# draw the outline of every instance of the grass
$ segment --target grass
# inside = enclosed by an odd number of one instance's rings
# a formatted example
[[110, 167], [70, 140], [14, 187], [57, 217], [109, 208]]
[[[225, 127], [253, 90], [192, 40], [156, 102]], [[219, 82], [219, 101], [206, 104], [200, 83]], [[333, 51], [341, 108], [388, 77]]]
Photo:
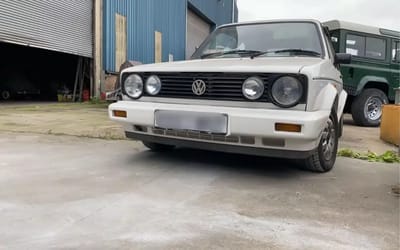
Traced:
[[48, 111], [67, 110], [71, 110], [88, 109], [86, 108], [93, 109], [107, 109], [110, 103], [106, 102], [85, 102], [83, 103], [54, 103], [33, 105], [23, 105], [7, 106], [3, 108], [4, 110], [23, 111], [21, 112], [28, 111], [26, 112], [33, 111]]
[[97, 138], [111, 140], [125, 139], [124, 133], [120, 125], [112, 122], [108, 117], [107, 107], [109, 103], [96, 100], [92, 102], [78, 103], [31, 103], [27, 105], [6, 105], [0, 109], [0, 115], [2, 115], [0, 121], [0, 131], [9, 132], [32, 133], [58, 135], [66, 135], [91, 138]]
[[370, 162], [392, 163], [400, 163], [400, 156], [394, 151], [388, 151], [380, 155], [376, 154], [376, 153], [369, 151], [366, 153], [361, 153], [352, 151], [354, 150], [348, 149], [342, 149], [338, 151], [338, 156], [351, 158], [363, 160], [366, 160]]

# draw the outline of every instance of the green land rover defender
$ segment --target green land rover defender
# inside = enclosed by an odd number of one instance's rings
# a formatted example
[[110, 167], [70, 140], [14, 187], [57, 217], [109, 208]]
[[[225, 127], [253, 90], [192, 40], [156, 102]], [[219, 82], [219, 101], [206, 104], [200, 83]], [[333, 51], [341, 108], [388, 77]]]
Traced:
[[348, 94], [345, 112], [351, 113], [354, 121], [357, 125], [364, 126], [379, 126], [382, 114], [382, 105], [395, 100], [395, 89], [400, 87], [400, 32], [342, 21], [333, 20], [324, 23], [324, 26], [328, 28], [330, 33], [333, 47], [337, 53], [347, 53], [352, 55], [352, 59], [351, 64], [344, 64], [340, 65], [341, 72], [343, 77], [344, 87]]

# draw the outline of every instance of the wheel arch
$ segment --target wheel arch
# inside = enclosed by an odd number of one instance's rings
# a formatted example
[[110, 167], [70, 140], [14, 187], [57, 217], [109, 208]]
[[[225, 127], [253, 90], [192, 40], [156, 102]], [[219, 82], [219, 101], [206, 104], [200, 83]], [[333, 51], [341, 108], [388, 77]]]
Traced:
[[331, 84], [327, 84], [322, 88], [320, 89], [316, 97], [317, 98], [312, 99], [315, 101], [310, 105], [312, 110], [331, 110], [334, 104], [337, 97], [338, 93], [337, 89]]
[[383, 91], [388, 97], [389, 89], [389, 83], [387, 79], [383, 77], [371, 76], [364, 76], [360, 81], [360, 82], [357, 87], [356, 95], [358, 95], [365, 89], [375, 88], [380, 90]]
[[337, 120], [339, 120], [339, 116], [338, 112], [339, 106], [339, 97], [337, 94], [336, 96], [333, 103], [332, 108], [332, 112], [333, 110], [336, 114], [337, 118]]
[[345, 108], [348, 95], [346, 91], [345, 92], [344, 90], [340, 92], [342, 93], [338, 93], [337, 100], [337, 108], [336, 112], [339, 120], [340, 120], [345, 110], [344, 110]]

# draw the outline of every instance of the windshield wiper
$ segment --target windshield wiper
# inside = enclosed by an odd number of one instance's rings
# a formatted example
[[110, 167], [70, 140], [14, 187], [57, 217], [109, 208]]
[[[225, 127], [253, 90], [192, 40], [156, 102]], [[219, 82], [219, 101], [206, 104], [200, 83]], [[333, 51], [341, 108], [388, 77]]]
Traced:
[[249, 54], [254, 55], [252, 54], [262, 53], [261, 51], [251, 50], [231, 50], [229, 51], [225, 51], [210, 53], [201, 55], [201, 59], [203, 59], [212, 56], [219, 56], [233, 54]]
[[299, 49], [295, 48], [297, 49], [287, 49], [269, 50], [257, 53], [255, 53], [251, 56], [251, 60], [252, 59], [259, 56], [270, 53], [276, 53], [274, 54], [280, 53], [284, 53], [289, 52], [299, 54], [314, 56], [316, 56], [318, 57], [322, 55], [318, 52], [310, 50]]

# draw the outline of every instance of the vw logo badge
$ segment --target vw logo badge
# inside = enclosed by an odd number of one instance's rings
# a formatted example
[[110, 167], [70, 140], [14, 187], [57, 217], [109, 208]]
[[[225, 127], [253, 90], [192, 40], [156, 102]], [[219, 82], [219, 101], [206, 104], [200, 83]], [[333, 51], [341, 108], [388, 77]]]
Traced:
[[200, 96], [204, 94], [206, 90], [206, 84], [203, 80], [197, 79], [199, 80], [195, 80], [192, 85], [192, 90], [195, 95]]

